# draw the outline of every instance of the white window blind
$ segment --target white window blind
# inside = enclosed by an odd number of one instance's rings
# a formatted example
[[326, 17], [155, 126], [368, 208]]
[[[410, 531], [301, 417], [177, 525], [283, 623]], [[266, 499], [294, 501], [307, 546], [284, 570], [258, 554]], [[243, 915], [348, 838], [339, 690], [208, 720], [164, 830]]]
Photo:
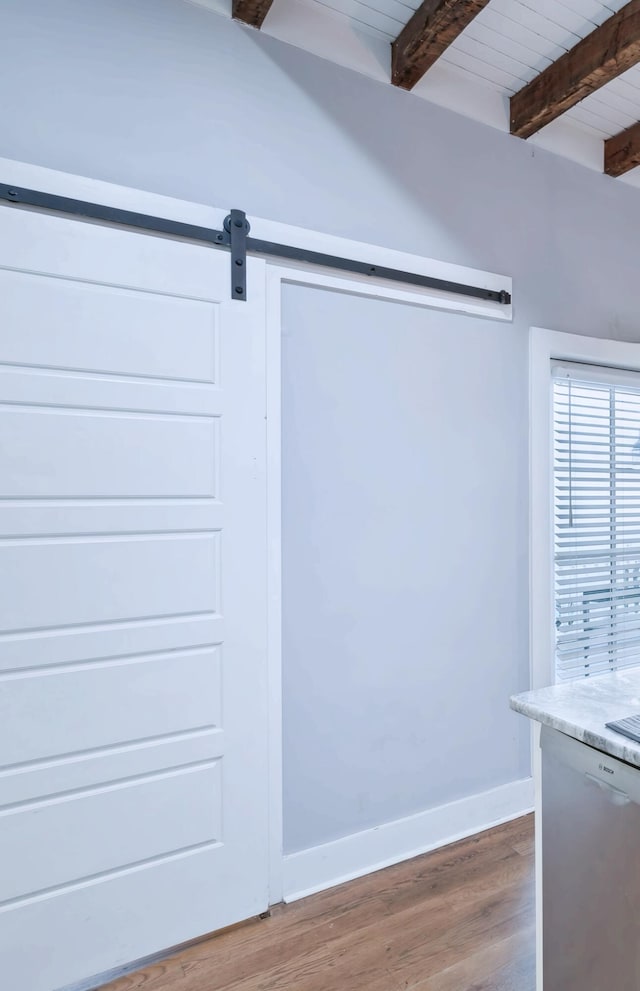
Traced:
[[556, 624], [556, 675], [559, 681], [640, 665], [640, 376], [634, 385], [631, 373], [618, 373], [608, 369], [555, 365], [553, 373], [555, 595]]

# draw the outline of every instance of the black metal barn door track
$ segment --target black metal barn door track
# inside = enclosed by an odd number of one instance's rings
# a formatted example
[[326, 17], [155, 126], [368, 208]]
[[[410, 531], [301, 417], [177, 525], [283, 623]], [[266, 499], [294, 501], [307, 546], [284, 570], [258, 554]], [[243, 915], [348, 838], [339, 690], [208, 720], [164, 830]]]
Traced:
[[376, 265], [249, 237], [250, 225], [243, 210], [232, 210], [225, 220], [222, 231], [74, 199], [0, 183], [0, 199], [13, 204], [31, 207], [179, 237], [206, 243], [214, 247], [228, 250], [231, 254], [231, 299], [242, 301], [247, 299], [246, 268], [247, 253], [283, 258], [356, 274], [455, 294], [506, 305], [511, 304], [511, 294], [506, 290], [493, 290]]

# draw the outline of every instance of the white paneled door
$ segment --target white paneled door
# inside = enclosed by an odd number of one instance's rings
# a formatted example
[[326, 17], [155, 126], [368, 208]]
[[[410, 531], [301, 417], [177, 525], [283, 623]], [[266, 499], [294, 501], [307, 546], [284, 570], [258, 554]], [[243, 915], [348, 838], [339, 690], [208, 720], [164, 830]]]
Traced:
[[264, 263], [250, 259], [248, 303], [230, 301], [229, 255], [202, 245], [5, 206], [0, 209], [0, 962], [2, 987], [25, 991], [53, 991], [253, 915], [267, 908], [267, 782]]

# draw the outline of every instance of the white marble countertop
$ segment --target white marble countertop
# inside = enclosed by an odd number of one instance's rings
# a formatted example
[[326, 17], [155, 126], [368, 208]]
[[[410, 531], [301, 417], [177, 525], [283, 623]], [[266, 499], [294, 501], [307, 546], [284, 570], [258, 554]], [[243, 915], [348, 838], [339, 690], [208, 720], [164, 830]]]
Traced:
[[640, 745], [629, 739], [606, 728], [604, 723], [640, 713], [640, 668], [612, 674], [605, 674], [511, 696], [510, 703], [512, 709], [610, 755], [640, 767]]

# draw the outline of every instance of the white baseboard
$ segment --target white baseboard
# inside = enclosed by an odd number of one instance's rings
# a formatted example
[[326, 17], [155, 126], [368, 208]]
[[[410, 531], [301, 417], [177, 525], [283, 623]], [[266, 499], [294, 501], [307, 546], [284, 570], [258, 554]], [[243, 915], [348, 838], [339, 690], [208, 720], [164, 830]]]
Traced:
[[447, 804], [284, 857], [284, 899], [287, 903], [422, 854], [531, 812], [534, 806], [534, 791], [532, 778], [514, 782]]

